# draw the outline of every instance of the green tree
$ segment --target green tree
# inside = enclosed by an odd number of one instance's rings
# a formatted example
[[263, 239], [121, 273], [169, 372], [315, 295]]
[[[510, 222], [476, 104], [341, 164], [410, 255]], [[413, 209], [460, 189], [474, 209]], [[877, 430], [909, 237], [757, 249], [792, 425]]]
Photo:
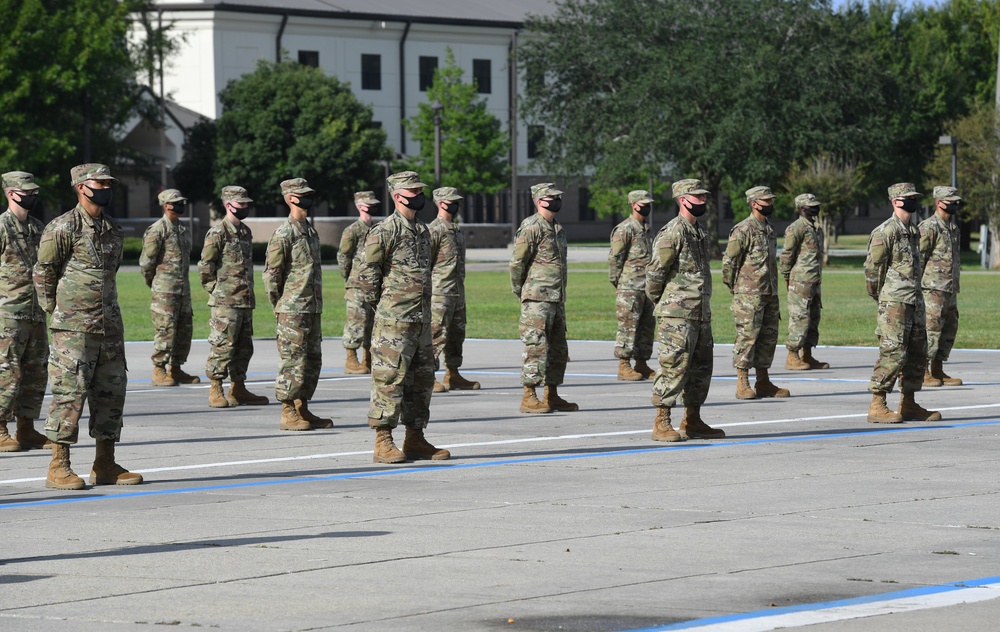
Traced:
[[462, 82], [463, 70], [456, 65], [450, 46], [447, 50], [444, 66], [435, 70], [433, 82], [426, 92], [426, 101], [418, 104], [419, 112], [404, 122], [413, 138], [420, 143], [420, 153], [407, 163], [408, 167], [421, 173], [425, 179], [432, 177], [434, 170], [434, 153], [435, 137], [434, 114], [431, 105], [436, 101], [441, 102], [441, 185], [457, 187], [462, 193], [495, 193], [509, 186], [508, 140], [501, 128], [501, 121], [488, 111], [486, 100], [479, 96], [476, 84]]
[[177, 188], [181, 190], [187, 198], [193, 201], [211, 202], [217, 200], [220, 193], [215, 183], [214, 170], [217, 130], [215, 122], [208, 119], [202, 119], [185, 131], [185, 140], [183, 146], [183, 158], [174, 168], [173, 174]]
[[255, 71], [229, 83], [219, 96], [223, 110], [217, 122], [215, 173], [216, 190], [230, 183], [246, 187], [260, 207], [281, 202], [279, 182], [292, 177], [305, 177], [321, 198], [337, 203], [346, 202], [355, 190], [370, 188], [381, 172], [378, 161], [388, 157], [385, 132], [373, 123], [372, 108], [358, 101], [347, 85], [315, 68], [287, 61], [277, 63], [261, 60]]
[[820, 221], [824, 231], [824, 262], [828, 262], [831, 242], [836, 240], [838, 229], [842, 227], [846, 218], [864, 198], [862, 183], [864, 179], [864, 169], [855, 162], [822, 153], [807, 160], [794, 164], [785, 179], [785, 188], [794, 205], [794, 196], [804, 193], [813, 193], [821, 203]]

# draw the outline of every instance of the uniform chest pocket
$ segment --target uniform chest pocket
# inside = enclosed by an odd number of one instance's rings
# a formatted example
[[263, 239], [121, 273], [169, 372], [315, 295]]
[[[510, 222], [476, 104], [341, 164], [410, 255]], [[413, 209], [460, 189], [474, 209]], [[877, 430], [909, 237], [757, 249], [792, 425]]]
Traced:
[[314, 253], [310, 245], [306, 239], [299, 239], [292, 246], [292, 260], [299, 263], [311, 264], [314, 260]]

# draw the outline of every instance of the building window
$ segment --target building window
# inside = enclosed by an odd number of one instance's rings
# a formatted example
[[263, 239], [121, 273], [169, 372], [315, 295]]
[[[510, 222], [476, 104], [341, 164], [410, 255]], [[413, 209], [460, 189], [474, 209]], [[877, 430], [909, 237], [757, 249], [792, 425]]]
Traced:
[[304, 66], [319, 67], [319, 51], [314, 51], [300, 50], [298, 53], [298, 63]]
[[430, 88], [433, 83], [434, 75], [438, 65], [438, 58], [429, 56], [419, 56], [419, 91], [425, 91]]
[[473, 78], [477, 86], [478, 93], [483, 94], [491, 94], [491, 60], [487, 59], [473, 59]]
[[596, 221], [597, 218], [594, 210], [590, 205], [591, 196], [588, 188], [582, 186], [579, 190], [579, 217], [581, 221]]
[[361, 54], [361, 75], [362, 89], [369, 90], [381, 90], [381, 56], [378, 54]]
[[528, 126], [527, 141], [527, 159], [533, 159], [539, 157], [541, 149], [545, 136], [545, 126], [537, 125]]

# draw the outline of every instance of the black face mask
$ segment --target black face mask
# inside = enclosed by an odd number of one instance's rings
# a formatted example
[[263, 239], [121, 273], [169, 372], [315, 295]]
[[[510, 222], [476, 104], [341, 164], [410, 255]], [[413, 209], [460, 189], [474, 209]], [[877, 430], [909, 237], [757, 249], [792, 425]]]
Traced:
[[311, 196], [305, 197], [299, 197], [295, 203], [298, 206], [307, 211], [313, 207], [315, 203], [315, 198]]
[[919, 200], [916, 198], [904, 198], [902, 201], [902, 210], [911, 213], [917, 212], [920, 208]]
[[561, 208], [561, 198], [556, 198], [549, 200], [545, 201], [547, 210], [553, 213], [558, 213]]
[[803, 209], [805, 215], [810, 218], [816, 218], [820, 213], [820, 207], [816, 206], [810, 206]]
[[37, 203], [39, 198], [38, 194], [30, 195], [25, 195], [21, 194], [19, 198], [15, 198], [16, 203], [23, 208], [29, 211], [33, 210]]
[[650, 204], [643, 204], [645, 205], [640, 205], [637, 211], [642, 217], [648, 217], [651, 212], [652, 208]]
[[238, 208], [234, 206], [229, 207], [236, 218], [242, 221], [248, 217], [250, 213], [250, 207]]
[[457, 213], [459, 209], [459, 204], [452, 202], [450, 203], [446, 203], [442, 205], [444, 210], [453, 216]]
[[774, 210], [773, 204], [768, 206], [759, 206], [757, 211], [766, 217], [771, 215]]
[[412, 197], [400, 196], [403, 204], [408, 208], [415, 211], [419, 211], [424, 208], [426, 201], [425, 194], [422, 192]]
[[[959, 213], [962, 205], [962, 201], [954, 201], [946, 204], [943, 210], [947, 213], [953, 216]], [[26, 209], [30, 207], [25, 206]]]
[[187, 202], [173, 202], [172, 205], [172, 212], [178, 215], [184, 215], [186, 212]]
[[707, 209], [707, 203], [697, 203], [689, 201], [690, 207], [688, 211], [692, 216], [697, 217], [701, 217], [706, 213]]
[[87, 185], [83, 185], [92, 193], [89, 198], [93, 203], [102, 208], [107, 206], [111, 201], [113, 197], [113, 189], [109, 188], [101, 189], [94, 189]]

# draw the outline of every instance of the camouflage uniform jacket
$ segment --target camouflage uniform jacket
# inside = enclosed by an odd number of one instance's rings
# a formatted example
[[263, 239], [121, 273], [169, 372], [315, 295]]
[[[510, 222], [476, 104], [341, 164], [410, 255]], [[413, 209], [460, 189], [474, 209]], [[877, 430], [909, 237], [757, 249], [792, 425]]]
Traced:
[[510, 263], [510, 274], [512, 290], [522, 300], [564, 303], [567, 283], [567, 240], [562, 227], [556, 220], [550, 223], [538, 212], [522, 221], [516, 235], [514, 249]]
[[882, 302], [897, 302], [912, 305], [922, 304], [920, 284], [921, 271], [918, 228], [909, 223], [905, 224], [894, 215], [871, 232], [865, 266], [866, 283], [869, 295], [876, 300]]
[[117, 294], [116, 275], [122, 261], [123, 229], [104, 211], [99, 218], [93, 218], [79, 203], [75, 208], [56, 218], [46, 226], [41, 236], [37, 262], [34, 268], [34, 282], [41, 306], [51, 314], [50, 329], [110, 335], [122, 335], [123, 329], [121, 313]]
[[733, 294], [753, 294], [763, 296], [777, 296], [776, 233], [768, 221], [760, 221], [752, 214], [732, 228], [722, 266], [722, 280]]
[[692, 224], [685, 218], [677, 216], [660, 230], [654, 243], [652, 259], [648, 268], [645, 281], [645, 290], [648, 296], [656, 305], [655, 313], [657, 317], [680, 318], [704, 322], [711, 322], [711, 309], [712, 279], [710, 267], [710, 239], [706, 230], [698, 223]]
[[466, 250], [465, 243], [465, 237], [459, 225], [453, 221], [446, 221], [438, 217], [429, 224], [431, 247], [431, 259], [433, 264], [432, 277], [432, 295], [464, 297], [465, 261]]
[[209, 230], [206, 236], [199, 265], [200, 280], [204, 288], [210, 295], [208, 305], [236, 308], [254, 308], [255, 304], [251, 230], [242, 222], [237, 227], [227, 217]]
[[345, 288], [359, 288], [358, 275], [364, 262], [365, 240], [372, 226], [359, 219], [344, 230], [337, 255], [340, 272], [346, 283]]
[[945, 221], [936, 211], [932, 216], [922, 222], [919, 226], [920, 237], [919, 248], [923, 264], [922, 279], [922, 289], [959, 294], [960, 264], [960, 229], [955, 221]]
[[419, 219], [409, 220], [396, 210], [392, 215], [372, 228], [366, 237], [364, 250], [365, 260], [359, 274], [359, 287], [366, 302], [377, 304], [376, 317], [386, 321], [430, 323], [431, 315], [431, 272], [430, 235], [426, 224]]
[[191, 244], [190, 231], [179, 221], [176, 225], [164, 216], [148, 228], [144, 233], [142, 250], [139, 262], [140, 272], [154, 293], [176, 294], [190, 297], [190, 281], [189, 277]]
[[609, 277], [611, 284], [621, 291], [644, 292], [646, 272], [651, 256], [652, 241], [646, 224], [630, 216], [616, 226], [611, 235], [611, 245], [609, 255]]
[[263, 281], [269, 300], [276, 313], [299, 313], [322, 314], [322, 271], [319, 236], [314, 227], [307, 221], [297, 221], [289, 218], [275, 230], [268, 243]]
[[32, 276], [43, 226], [40, 221], [29, 216], [26, 223], [22, 223], [12, 211], [8, 210], [0, 215], [0, 318], [38, 322], [44, 322], [45, 316], [38, 302]]
[[784, 245], [780, 260], [780, 273], [791, 282], [804, 285], [819, 285], [821, 281], [823, 254], [823, 230], [817, 221], [811, 221], [802, 216], [788, 226], [785, 232]]

